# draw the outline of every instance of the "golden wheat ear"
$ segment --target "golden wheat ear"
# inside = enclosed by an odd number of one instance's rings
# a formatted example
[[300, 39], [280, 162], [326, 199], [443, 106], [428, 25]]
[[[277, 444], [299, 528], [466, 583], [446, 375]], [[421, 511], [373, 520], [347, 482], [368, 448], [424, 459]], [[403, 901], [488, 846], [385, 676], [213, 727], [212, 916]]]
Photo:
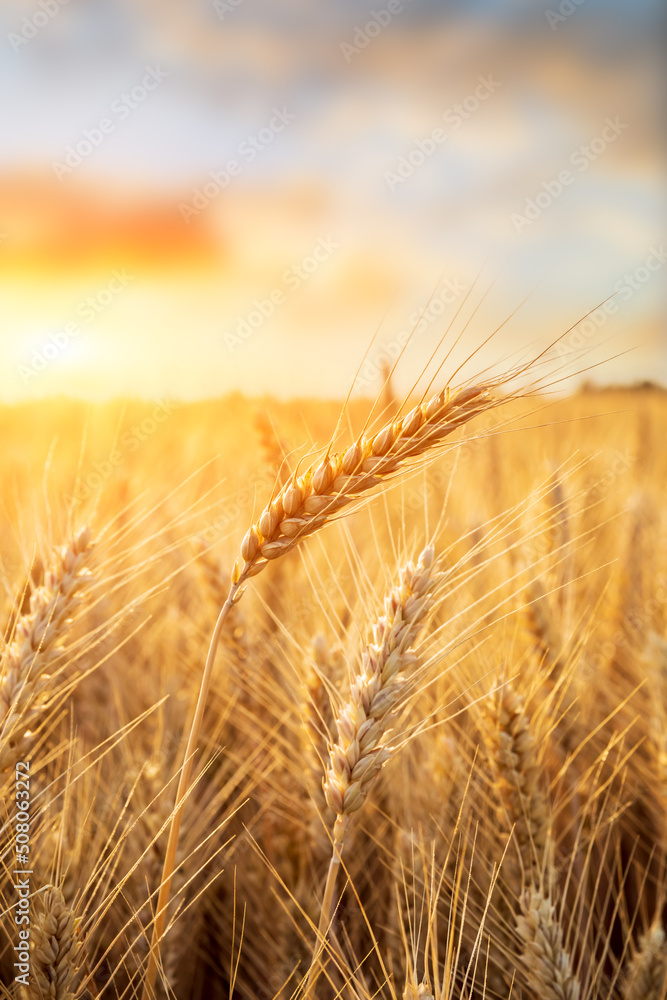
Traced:
[[90, 531], [86, 526], [58, 550], [51, 565], [45, 572], [43, 584], [35, 589], [30, 600], [30, 611], [17, 619], [12, 640], [6, 648], [0, 677], [0, 773], [10, 769], [29, 749], [32, 733], [43, 715], [46, 696], [54, 682], [48, 670], [62, 651], [62, 642], [72, 615], [80, 601], [83, 591], [92, 580], [89, 564], [93, 548]]
[[407, 984], [402, 995], [402, 1000], [434, 1000], [433, 992], [427, 982], [422, 982], [420, 985], [413, 981]]
[[667, 937], [660, 921], [656, 921], [640, 940], [638, 949], [629, 966], [623, 988], [623, 1000], [663, 1000], [667, 992]]
[[522, 887], [521, 865], [529, 875], [539, 875], [545, 863], [551, 824], [551, 812], [544, 773], [538, 758], [538, 746], [524, 702], [511, 683], [506, 682], [494, 691], [485, 714], [487, 750], [493, 773], [495, 789], [499, 804], [499, 819], [501, 824], [512, 830], [518, 856], [509, 855], [508, 867], [515, 894], [519, 894]]
[[522, 947], [521, 961], [528, 985], [541, 1000], [579, 1000], [582, 991], [572, 968], [570, 957], [564, 947], [562, 928], [552, 903], [542, 890], [533, 886], [522, 895], [521, 912], [516, 921], [517, 931]]
[[372, 436], [363, 436], [340, 454], [327, 454], [319, 464], [313, 465], [300, 476], [294, 475], [266, 507], [256, 522], [248, 529], [241, 546], [242, 562], [237, 562], [232, 577], [233, 583], [240, 586], [247, 579], [261, 572], [269, 563], [290, 551], [303, 539], [319, 530], [344, 508], [390, 480], [414, 461], [434, 450], [444, 438], [494, 404], [487, 386], [475, 386], [455, 391], [445, 389], [412, 409], [408, 414], [387, 424]]
[[385, 598], [384, 612], [373, 627], [373, 642], [364, 650], [361, 669], [352, 682], [349, 695], [337, 718], [337, 740], [329, 749], [330, 762], [324, 786], [326, 801], [335, 816], [333, 831], [333, 848], [321, 908], [318, 935], [307, 988], [312, 991], [317, 975], [317, 964], [326, 940], [326, 933], [332, 918], [335, 892], [350, 816], [362, 807], [377, 776], [395, 751], [387, 744], [390, 724], [406, 693], [406, 674], [415, 666], [417, 657], [412, 649], [434, 603], [434, 593], [444, 578], [444, 573], [437, 568], [433, 546], [427, 546], [415, 563], [410, 562], [400, 571], [398, 583]]
[[347, 505], [361, 501], [378, 486], [382, 486], [419, 459], [427, 461], [435, 454], [443, 439], [481, 413], [499, 403], [491, 398], [490, 387], [470, 386], [453, 391], [446, 388], [413, 408], [406, 416], [390, 422], [372, 436], [362, 436], [342, 453], [331, 455], [329, 450], [323, 460], [300, 476], [293, 475], [246, 533], [241, 546], [242, 561], [235, 562], [230, 590], [214, 628], [202, 677], [181, 771], [154, 921], [151, 948], [141, 1000], [150, 1000], [156, 978], [159, 942], [163, 934], [183, 807], [189, 784], [218, 644], [227, 618], [243, 594], [242, 584], [265, 568], [268, 563], [288, 553], [304, 538], [315, 533]]
[[433, 604], [433, 593], [445, 575], [436, 569], [434, 549], [429, 546], [421, 554], [416, 564], [409, 563], [401, 570], [399, 582], [385, 599], [384, 615], [379, 618], [373, 629], [374, 642], [364, 651], [361, 670], [352, 683], [349, 698], [337, 718], [338, 741], [330, 748], [330, 764], [325, 781], [325, 793], [328, 804], [337, 817], [334, 827], [334, 841], [342, 843], [343, 831], [349, 816], [363, 805], [373, 781], [393, 751], [385, 744], [388, 725], [404, 694], [406, 672], [416, 663], [416, 657], [412, 648]]
[[22, 1000], [75, 1000], [74, 982], [78, 969], [77, 962], [81, 948], [79, 933], [80, 921], [68, 907], [60, 889], [48, 886], [39, 896], [39, 911], [32, 930], [32, 943], [29, 980], [29, 985], [21, 990]]

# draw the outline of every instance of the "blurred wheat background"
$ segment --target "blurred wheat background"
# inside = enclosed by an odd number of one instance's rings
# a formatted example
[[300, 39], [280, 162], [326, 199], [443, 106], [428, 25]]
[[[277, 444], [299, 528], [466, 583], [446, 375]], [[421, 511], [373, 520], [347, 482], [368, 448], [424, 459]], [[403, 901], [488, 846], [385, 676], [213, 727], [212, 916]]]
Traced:
[[[664, 901], [664, 685], [667, 588], [662, 497], [665, 400], [661, 391], [580, 392], [551, 406], [532, 396], [476, 418], [440, 459], [266, 569], [236, 608], [215, 667], [184, 823], [158, 983], [160, 995], [266, 997], [298, 996], [310, 963], [333, 822], [322, 795], [328, 745], [336, 740], [335, 720], [397, 571], [430, 541], [442, 559], [445, 580], [417, 646], [418, 672], [391, 730], [397, 749], [349, 829], [334, 952], [315, 996], [412, 996], [424, 980], [433, 996], [663, 996], [666, 964], [660, 920]], [[139, 996], [164, 848], [163, 827], [172, 809], [184, 727], [200, 677], [206, 642], [226, 591], [239, 540], [281, 474], [283, 451], [303, 450], [303, 422], [323, 441], [338, 411], [330, 403], [273, 404], [269, 423], [263, 406], [238, 399], [225, 403], [183, 404], [98, 484], [93, 471], [81, 482], [80, 427], [99, 450], [87, 456], [100, 479], [119, 439], [153, 420], [154, 407], [96, 409], [86, 420], [83, 404], [21, 408], [19, 437], [13, 407], [3, 412], [5, 533], [3, 567], [5, 633], [8, 643], [50, 586], [51, 542], [64, 543], [84, 520], [94, 525], [78, 593], [44, 667], [44, 649], [32, 653], [37, 690], [16, 695], [19, 719], [4, 752], [8, 808], [15, 757], [32, 759], [32, 852], [35, 917], [46, 885], [58, 886], [77, 923], [78, 952], [58, 959], [71, 980], [52, 996]], [[549, 897], [573, 979], [568, 992], [531, 978], [518, 918], [523, 891], [534, 883]], [[6, 860], [3, 980], [12, 996], [12, 885]], [[631, 968], [653, 933], [653, 993], [638, 992]], [[27, 508], [23, 498], [46, 467], [48, 486]], [[6, 808], [4, 858], [10, 846], [12, 809]], [[358, 403], [349, 418], [359, 426], [368, 407]]]
[[[8, 0], [0, 12], [3, 147], [0, 162], [0, 626], [0, 784], [0, 992], [4, 998], [404, 1000], [666, 1000], [667, 569], [665, 512], [664, 149], [660, 135], [660, 8], [650, 0], [553, 4], [317, 3]], [[150, 943], [179, 780], [211, 632], [237, 573], [271, 556], [226, 619], [199, 731], [153, 986]], [[16, 762], [29, 762], [29, 851], [18, 862], [16, 833], [26, 807]], [[457, 426], [456, 395], [419, 404], [448, 383], [473, 395]], [[30, 859], [29, 903], [18, 905], [17, 879]], [[476, 406], [474, 384], [493, 384], [492, 403]], [[444, 411], [447, 436], [427, 438]], [[430, 449], [408, 451], [420, 431]]]

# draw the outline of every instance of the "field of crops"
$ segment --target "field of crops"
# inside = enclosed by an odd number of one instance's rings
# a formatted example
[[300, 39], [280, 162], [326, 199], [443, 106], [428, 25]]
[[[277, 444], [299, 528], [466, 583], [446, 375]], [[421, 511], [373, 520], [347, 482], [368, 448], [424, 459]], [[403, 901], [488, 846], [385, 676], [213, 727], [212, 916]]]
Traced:
[[[0, 970], [2, 996], [272, 1000], [456, 1000], [464, 998], [661, 1000], [667, 991], [667, 948], [663, 926], [667, 832], [667, 560], [665, 511], [667, 396], [658, 389], [586, 391], [564, 398], [472, 386], [440, 394], [436, 383], [428, 396], [399, 403], [387, 390], [372, 413], [370, 402], [251, 400], [236, 394], [216, 401], [88, 404], [54, 400], [0, 408], [1, 560], [0, 779], [3, 785]], [[199, 719], [194, 713], [211, 636], [222, 606], [224, 612]]]

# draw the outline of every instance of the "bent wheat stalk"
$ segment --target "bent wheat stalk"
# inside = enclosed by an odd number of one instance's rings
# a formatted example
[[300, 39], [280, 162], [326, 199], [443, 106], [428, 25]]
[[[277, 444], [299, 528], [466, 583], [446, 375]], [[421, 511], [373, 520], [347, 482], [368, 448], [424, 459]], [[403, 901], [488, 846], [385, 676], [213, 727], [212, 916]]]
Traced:
[[453, 393], [448, 388], [412, 409], [406, 416], [387, 424], [373, 436], [362, 436], [341, 454], [327, 453], [320, 463], [312, 466], [301, 476], [293, 475], [246, 533], [241, 546], [242, 562], [236, 561], [232, 580], [239, 584], [262, 571], [269, 562], [289, 552], [304, 538], [320, 529], [339, 511], [404, 469], [408, 462], [430, 452], [440, 441], [477, 414], [495, 405], [486, 386], [472, 386]]
[[332, 453], [330, 447], [321, 462], [314, 464], [301, 475], [294, 474], [267, 505], [257, 521], [248, 529], [241, 546], [241, 558], [234, 565], [230, 592], [221, 611], [212, 636], [179, 781], [154, 919], [150, 952], [141, 1000], [153, 997], [159, 952], [159, 943], [163, 933], [184, 803], [189, 783], [218, 642], [227, 616], [242, 595], [245, 581], [261, 572], [269, 563], [294, 549], [300, 541], [320, 529], [345, 507], [364, 498], [376, 487], [381, 486], [418, 459], [433, 456], [443, 439], [477, 415], [499, 404], [499, 400], [493, 399], [488, 386], [470, 386], [458, 390], [444, 389], [416, 406], [404, 416], [393, 420], [372, 435], [362, 435], [342, 453]]

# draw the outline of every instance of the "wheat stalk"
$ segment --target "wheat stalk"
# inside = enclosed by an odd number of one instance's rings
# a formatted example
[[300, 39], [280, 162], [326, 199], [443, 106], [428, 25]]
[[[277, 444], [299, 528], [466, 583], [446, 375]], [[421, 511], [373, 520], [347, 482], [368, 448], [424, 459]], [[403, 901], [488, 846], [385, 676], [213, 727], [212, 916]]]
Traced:
[[488, 729], [486, 742], [494, 773], [496, 791], [502, 805], [501, 820], [510, 820], [520, 858], [535, 869], [544, 856], [549, 839], [550, 821], [550, 809], [548, 799], [543, 789], [543, 773], [538, 760], [537, 745], [522, 698], [509, 682], [496, 689], [491, 707], [487, 712]]
[[241, 544], [241, 558], [233, 567], [230, 591], [217, 620], [210, 643], [184, 757], [165, 857], [164, 869], [154, 917], [150, 956], [145, 976], [142, 1000], [151, 998], [157, 973], [158, 951], [166, 916], [183, 806], [189, 783], [218, 643], [228, 615], [243, 594], [242, 583], [263, 570], [268, 563], [288, 553], [304, 538], [314, 533], [326, 524], [343, 508], [365, 496], [376, 487], [382, 485], [417, 458], [433, 453], [445, 437], [480, 413], [496, 405], [487, 386], [473, 386], [454, 391], [446, 388], [416, 406], [405, 416], [388, 422], [374, 435], [364, 435], [340, 454], [332, 454], [330, 447], [321, 462], [299, 476], [295, 473], [268, 504], [257, 521], [248, 530]]
[[416, 566], [410, 562], [401, 570], [400, 581], [385, 599], [385, 612], [373, 627], [374, 642], [368, 645], [363, 655], [361, 670], [352, 683], [349, 698], [337, 718], [338, 740], [330, 750], [330, 763], [325, 784], [325, 793], [328, 804], [337, 817], [334, 827], [334, 840], [340, 842], [336, 830], [342, 832], [346, 819], [363, 805], [374, 779], [391, 755], [391, 751], [385, 744], [389, 719], [400, 703], [406, 681], [403, 674], [417, 661], [411, 648], [433, 603], [433, 591], [444, 575], [434, 570], [434, 548], [430, 545], [421, 552]]
[[93, 579], [87, 566], [92, 549], [89, 529], [85, 527], [60, 549], [54, 561], [45, 574], [43, 585], [37, 588], [31, 596], [29, 613], [23, 615], [17, 620], [12, 641], [6, 647], [0, 685], [0, 771], [11, 768], [24, 752], [32, 730], [43, 711], [42, 696], [53, 680], [47, 671], [49, 666], [62, 651], [59, 641], [78, 602], [81, 590]]
[[79, 921], [68, 907], [60, 889], [49, 886], [41, 895], [41, 911], [38, 915], [32, 931], [31, 969], [29, 986], [21, 990], [24, 1000], [72, 1000], [76, 995], [71, 988], [77, 969], [76, 961], [81, 945], [78, 935]]
[[373, 627], [373, 640], [364, 651], [361, 670], [353, 680], [348, 701], [343, 706], [337, 718], [338, 741], [330, 748], [330, 763], [324, 787], [327, 803], [336, 816], [333, 828], [333, 849], [322, 903], [317, 942], [310, 973], [310, 988], [314, 982], [316, 961], [325, 941], [326, 930], [331, 919], [335, 889], [350, 816], [362, 807], [377, 776], [394, 751], [387, 743], [392, 718], [405, 696], [406, 681], [405, 674], [417, 661], [412, 648], [426, 617], [434, 604], [433, 592], [443, 578], [443, 573], [436, 570], [434, 548], [428, 545], [421, 553], [416, 565], [410, 562], [400, 571], [399, 582], [385, 598], [384, 613]]
[[555, 914], [553, 905], [540, 889], [532, 887], [522, 895], [521, 912], [516, 921], [517, 931], [522, 944], [521, 960], [529, 986], [540, 1000], [580, 1000], [580, 987], [572, 970], [570, 958], [563, 945], [562, 928]]

